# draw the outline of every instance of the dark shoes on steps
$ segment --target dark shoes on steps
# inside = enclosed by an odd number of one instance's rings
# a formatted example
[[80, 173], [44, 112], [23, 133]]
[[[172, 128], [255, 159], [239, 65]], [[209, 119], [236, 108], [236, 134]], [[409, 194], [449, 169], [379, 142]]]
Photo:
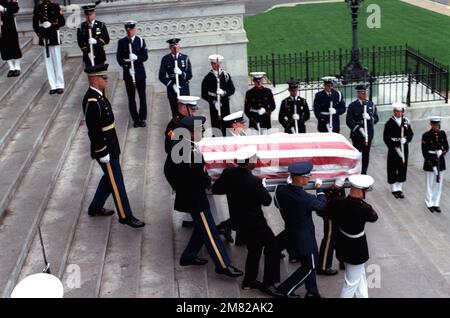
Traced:
[[119, 223], [128, 225], [131, 227], [136, 228], [140, 228], [145, 226], [145, 223], [141, 221], [133, 216], [131, 216], [124, 219], [119, 219]]
[[88, 215], [93, 217], [96, 216], [110, 216], [114, 214], [114, 211], [112, 210], [108, 210], [103, 208], [99, 209], [95, 209], [89, 208], [88, 213]]
[[231, 265], [230, 265], [225, 268], [219, 268], [221, 269], [216, 268], [216, 273], [221, 274], [223, 274], [229, 277], [238, 277], [243, 275], [243, 272], [238, 269], [237, 269]]

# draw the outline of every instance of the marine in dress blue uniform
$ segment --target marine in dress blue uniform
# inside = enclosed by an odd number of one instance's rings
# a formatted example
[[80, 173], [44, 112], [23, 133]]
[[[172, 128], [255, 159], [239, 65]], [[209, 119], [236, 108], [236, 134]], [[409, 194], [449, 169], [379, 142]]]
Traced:
[[[131, 20], [125, 22], [125, 29], [128, 35], [118, 41], [117, 58], [118, 63], [123, 69], [123, 76], [125, 83], [127, 92], [129, 108], [132, 119], [134, 123], [133, 127], [145, 127], [146, 125], [147, 112], [146, 89], [146, 73], [144, 63], [148, 58], [148, 53], [145, 40], [143, 38], [136, 35], [136, 26], [137, 22]], [[137, 111], [136, 100], [136, 89], [138, 93], [140, 103], [139, 112]], [[131, 62], [132, 60], [134, 64], [134, 80], [132, 74], [133, 72]], [[131, 53], [130, 51], [129, 44], [131, 41]]]
[[[366, 99], [368, 85], [357, 85], [355, 88], [358, 95], [358, 99], [351, 103], [348, 107], [347, 112], [346, 123], [350, 130], [350, 137], [355, 148], [362, 153], [362, 174], [366, 174], [368, 169], [371, 144], [374, 134], [374, 125], [378, 123], [379, 119], [376, 106], [373, 102]], [[364, 116], [368, 116], [366, 117], [367, 123], [368, 144], [365, 143]], [[364, 105], [367, 105], [367, 113], [364, 115]]]
[[292, 256], [300, 260], [301, 266], [296, 271], [277, 287], [277, 291], [288, 297], [295, 296], [294, 292], [304, 283], [307, 290], [306, 297], [320, 297], [316, 281], [316, 268], [318, 252], [317, 244], [315, 236], [315, 229], [312, 217], [312, 211], [324, 210], [326, 206], [326, 198], [322, 189], [317, 189], [317, 195], [309, 194], [303, 189], [303, 185], [308, 183], [313, 166], [310, 162], [298, 162], [289, 165], [288, 169], [293, 179], [292, 184], [277, 186], [274, 199], [275, 204], [279, 209], [285, 223], [285, 230], [278, 235], [279, 244], [282, 249], [288, 247]]
[[89, 77], [90, 86], [83, 99], [82, 106], [85, 117], [88, 134], [91, 144], [91, 157], [97, 161], [104, 173], [100, 181], [88, 212], [90, 216], [109, 216], [115, 212], [106, 210], [103, 207], [110, 194], [112, 194], [119, 217], [119, 222], [136, 228], [142, 227], [146, 224], [133, 216], [126, 192], [119, 159], [120, 153], [120, 149], [115, 127], [115, 122], [112, 107], [107, 97], [103, 95], [102, 91], [107, 88], [107, 72], [108, 64], [87, 67], [85, 70]]
[[316, 93], [313, 104], [313, 108], [315, 117], [317, 118], [318, 124], [317, 128], [319, 132], [331, 132], [330, 121], [330, 112], [332, 112], [332, 132], [339, 133], [340, 131], [340, 118], [339, 116], [345, 113], [346, 109], [345, 101], [341, 92], [333, 88], [333, 82], [336, 78], [328, 77], [323, 78], [324, 86], [324, 90]]
[[[174, 38], [166, 41], [169, 45], [171, 53], [167, 54], [162, 58], [159, 73], [159, 80], [167, 87], [167, 94], [172, 112], [172, 116], [175, 116], [177, 109], [178, 102], [177, 99], [178, 95], [182, 95], [186, 96], [190, 95], [189, 82], [192, 78], [192, 68], [190, 60], [188, 56], [180, 52], [180, 39]], [[176, 88], [176, 78], [175, 73], [178, 73], [180, 87]], [[175, 60], [178, 64], [178, 69], [175, 68]]]
[[184, 117], [180, 123], [190, 133], [189, 137], [185, 136], [178, 142], [174, 144], [172, 150], [167, 157], [165, 170], [166, 178], [176, 193], [174, 209], [181, 212], [189, 213], [192, 217], [194, 224], [194, 228], [189, 242], [181, 256], [180, 261], [180, 266], [195, 265], [203, 265], [207, 263], [206, 259], [199, 258], [198, 253], [204, 244], [215, 265], [216, 272], [220, 274], [224, 274], [231, 277], [237, 277], [244, 274], [232, 266], [229, 257], [217, 232], [215, 222], [211, 213], [208, 199], [205, 190], [211, 186], [211, 179], [204, 166], [204, 158], [197, 147], [196, 142], [201, 141], [203, 126], [206, 118], [202, 116]]
[[298, 129], [298, 133], [305, 133], [306, 131], [305, 122], [310, 119], [310, 112], [308, 104], [306, 100], [298, 95], [298, 91], [299, 83], [298, 81], [288, 81], [290, 96], [286, 98], [281, 102], [278, 119], [280, 123], [284, 128], [284, 132], [290, 134], [295, 133], [295, 121], [297, 121]]

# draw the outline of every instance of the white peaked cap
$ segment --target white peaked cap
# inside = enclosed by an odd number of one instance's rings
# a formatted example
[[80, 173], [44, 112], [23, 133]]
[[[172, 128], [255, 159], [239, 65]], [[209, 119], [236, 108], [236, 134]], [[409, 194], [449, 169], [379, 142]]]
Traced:
[[219, 62], [219, 63], [223, 61], [224, 59], [225, 58], [221, 55], [217, 54], [212, 54], [214, 55], [211, 55], [207, 58], [212, 62]]
[[178, 99], [178, 101], [184, 104], [191, 105], [197, 105], [197, 103], [200, 98], [201, 97], [193, 96], [179, 96]]
[[265, 72], [253, 72], [249, 74], [255, 79], [259, 79], [263, 78], [266, 74]]
[[257, 155], [257, 147], [255, 146], [248, 146], [241, 148], [236, 151], [235, 152], [235, 159], [239, 160], [240, 161], [244, 161], [253, 157]]
[[353, 175], [348, 178], [350, 183], [351, 183], [352, 187], [365, 190], [365, 189], [369, 189], [374, 183], [374, 178], [368, 175]]
[[23, 279], [14, 289], [11, 294], [11, 298], [63, 298], [64, 290], [62, 282], [55, 276], [50, 274], [44, 273], [37, 273], [29, 276]]

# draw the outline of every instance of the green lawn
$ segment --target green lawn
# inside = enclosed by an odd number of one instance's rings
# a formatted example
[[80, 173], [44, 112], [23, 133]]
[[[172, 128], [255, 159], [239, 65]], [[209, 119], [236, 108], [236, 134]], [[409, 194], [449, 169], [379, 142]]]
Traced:
[[[293, 8], [280, 8], [267, 13], [245, 18], [245, 29], [249, 38], [248, 51], [249, 56], [257, 56], [275, 53], [289, 53], [309, 51], [335, 50], [341, 48], [347, 49], [351, 47], [351, 26], [349, 10], [346, 3], [330, 3], [326, 4], [313, 4], [299, 5]], [[405, 43], [446, 65], [450, 64], [450, 17], [442, 15], [394, 0], [365, 0], [362, 8], [359, 21], [360, 47], [405, 45]], [[373, 3], [378, 4], [381, 8], [381, 29], [369, 29], [366, 25], [366, 20], [370, 14], [366, 12], [367, 6]]]

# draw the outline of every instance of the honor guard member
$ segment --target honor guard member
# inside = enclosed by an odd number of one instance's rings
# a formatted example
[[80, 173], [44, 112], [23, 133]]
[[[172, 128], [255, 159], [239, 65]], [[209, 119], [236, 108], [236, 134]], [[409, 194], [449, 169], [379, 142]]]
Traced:
[[[309, 107], [306, 100], [298, 95], [299, 81], [288, 81], [290, 96], [284, 99], [281, 103], [279, 113], [279, 120], [280, 124], [284, 127], [285, 133], [291, 134], [295, 133], [306, 133], [305, 122], [310, 119], [310, 114]], [[298, 127], [298, 131], [296, 132], [296, 127]]]
[[425, 203], [430, 212], [442, 212], [439, 206], [444, 178], [444, 171], [446, 168], [445, 158], [444, 157], [449, 150], [449, 145], [445, 131], [441, 130], [441, 117], [429, 117], [431, 129], [423, 134], [422, 139], [422, 152], [424, 159], [424, 163], [423, 168], [426, 174], [426, 196]]
[[239, 111], [231, 114], [223, 118], [224, 123], [226, 128], [227, 128], [227, 136], [237, 137], [238, 136], [246, 136], [245, 130], [247, 129], [246, 122], [243, 111]]
[[354, 175], [349, 177], [351, 188], [349, 195], [343, 200], [332, 200], [327, 210], [338, 228], [337, 239], [337, 258], [345, 264], [345, 272], [344, 285], [340, 297], [343, 298], [352, 298], [356, 295], [357, 298], [368, 298], [368, 290], [364, 263], [365, 264], [369, 258], [369, 254], [366, 236], [364, 231], [366, 222], [375, 222], [378, 218], [377, 214], [371, 206], [364, 201], [366, 193], [374, 183], [373, 177], [366, 175]]
[[[173, 117], [175, 116], [177, 109], [178, 102], [177, 99], [178, 96], [190, 96], [189, 82], [192, 78], [192, 68], [190, 60], [187, 55], [180, 53], [180, 39], [175, 38], [166, 41], [169, 45], [170, 53], [164, 56], [162, 59], [159, 71], [159, 80], [167, 87], [167, 93]], [[178, 75], [178, 88], [176, 84], [176, 75]]]
[[[318, 124], [317, 128], [319, 132], [331, 132], [340, 133], [340, 120], [339, 116], [345, 113], [346, 109], [344, 98], [341, 92], [333, 88], [335, 77], [323, 77], [324, 89], [316, 94], [314, 99], [313, 108], [316, 119], [317, 117]], [[333, 121], [330, 124], [330, 115]]]
[[235, 92], [235, 88], [230, 74], [221, 68], [221, 64], [224, 58], [221, 55], [215, 54], [209, 56], [210, 63], [212, 68], [202, 81], [202, 98], [208, 102], [210, 111], [211, 121], [211, 127], [221, 130], [221, 136], [226, 136], [226, 127], [222, 120], [225, 117], [230, 114], [230, 98]]
[[205, 259], [199, 258], [198, 254], [204, 244], [210, 256], [214, 262], [217, 273], [233, 277], [243, 276], [243, 273], [232, 266], [229, 257], [217, 232], [215, 222], [210, 210], [210, 206], [208, 200], [205, 190], [211, 186], [211, 179], [204, 166], [205, 161], [197, 146], [197, 142], [201, 140], [204, 128], [203, 127], [206, 118], [202, 116], [195, 116], [193, 117], [186, 117], [181, 120], [181, 126], [187, 130], [182, 139], [173, 146], [173, 150], [169, 154], [165, 166], [170, 166], [170, 169], [165, 169], [166, 178], [176, 192], [174, 209], [178, 211], [188, 213], [192, 216], [194, 223], [194, 227], [191, 238], [180, 259], [180, 266], [197, 265], [203, 265], [209, 262]]
[[404, 115], [405, 105], [401, 103], [393, 103], [393, 115], [386, 123], [384, 128], [383, 137], [384, 142], [388, 148], [387, 163], [387, 176], [388, 182], [391, 186], [391, 191], [395, 198], [399, 198], [403, 199], [405, 197], [402, 190], [403, 184], [406, 180], [409, 149], [409, 144], [413, 137], [413, 132], [409, 120]]
[[120, 151], [119, 142], [116, 134], [114, 116], [110, 102], [102, 93], [107, 88], [108, 84], [107, 70], [108, 64], [87, 67], [85, 71], [88, 75], [90, 86], [84, 97], [82, 104], [89, 136], [91, 143], [91, 157], [97, 161], [104, 173], [100, 181], [93, 199], [89, 207], [88, 215], [93, 216], [111, 216], [114, 212], [103, 208], [108, 196], [112, 193], [115, 204], [119, 217], [119, 222], [135, 228], [143, 227], [145, 224], [133, 216], [126, 192], [119, 159]]
[[[235, 156], [237, 167], [228, 168], [224, 169], [221, 175], [213, 185], [212, 190], [212, 194], [226, 194], [228, 203], [231, 220], [231, 226], [243, 236], [248, 250], [245, 268], [245, 274], [242, 285], [242, 289], [259, 289], [271, 295], [277, 292], [274, 284], [279, 282], [280, 278], [280, 252], [275, 235], [269, 226], [265, 218], [262, 210], [262, 206], [269, 206], [272, 201], [270, 194], [263, 184], [263, 180], [253, 175], [252, 170], [255, 169], [257, 160], [257, 150], [256, 146], [247, 146], [236, 151]], [[257, 281], [260, 259], [264, 249], [264, 273], [262, 283]]]
[[285, 223], [285, 230], [278, 235], [279, 244], [281, 249], [288, 248], [290, 255], [299, 260], [302, 265], [296, 271], [277, 287], [277, 291], [287, 297], [298, 297], [294, 293], [304, 282], [307, 292], [305, 297], [315, 298], [320, 297], [316, 281], [316, 267], [318, 250], [315, 235], [315, 229], [312, 217], [312, 210], [324, 210], [326, 206], [326, 198], [322, 189], [320, 189], [321, 181], [317, 180], [315, 184], [317, 195], [309, 194], [302, 188], [309, 182], [313, 165], [309, 162], [297, 162], [289, 165], [288, 170], [291, 176], [292, 180], [291, 184], [277, 186], [274, 197], [275, 205], [279, 209]]
[[[109, 44], [110, 40], [106, 25], [106, 24], [96, 19], [96, 7], [100, 1], [93, 4], [82, 5], [84, 12], [86, 21], [83, 22], [77, 30], [77, 39], [78, 45], [82, 51], [83, 55], [83, 60], [86, 66], [92, 66], [91, 60], [93, 60], [95, 65], [104, 64], [106, 60], [106, 56], [104, 46]], [[89, 30], [91, 30], [91, 38], [89, 35]], [[92, 46], [92, 52], [90, 51]]]
[[64, 91], [64, 78], [61, 55], [61, 50], [60, 46], [61, 42], [60, 38], [59, 29], [65, 25], [65, 20], [63, 12], [58, 3], [53, 3], [49, 0], [42, 0], [42, 2], [36, 6], [35, 6], [33, 14], [33, 28], [39, 39], [39, 45], [44, 46], [44, 54], [46, 67], [50, 88], [50, 94], [62, 94]]
[[[136, 26], [137, 22], [131, 20], [124, 23], [127, 36], [118, 41], [117, 58], [118, 63], [123, 69], [123, 77], [125, 82], [128, 99], [129, 108], [132, 119], [134, 123], [133, 128], [142, 127], [146, 127], [147, 108], [146, 93], [146, 73], [144, 63], [148, 58], [148, 54], [146, 44], [144, 39], [136, 35]], [[136, 100], [136, 89], [138, 93], [140, 103], [139, 112], [137, 111]]]
[[19, 76], [21, 71], [20, 62], [22, 55], [20, 48], [16, 25], [15, 16], [19, 10], [19, 6], [17, 0], [0, 0], [0, 53], [2, 60], [6, 60], [9, 67], [9, 72], [7, 73], [7, 77], [14, 77]]
[[[335, 247], [337, 229], [332, 219], [327, 215], [326, 208], [325, 211], [317, 211], [318, 215], [323, 218], [323, 231], [324, 235], [319, 250], [319, 263], [317, 271], [317, 274], [329, 276], [336, 275], [339, 271], [332, 268], [333, 258]], [[327, 207], [331, 202], [331, 201], [345, 198], [345, 190], [343, 187], [345, 183], [345, 178], [339, 178], [335, 180], [334, 185], [324, 191], [327, 201]], [[340, 263], [340, 269], [344, 269], [343, 263]]]
[[271, 113], [275, 110], [276, 106], [272, 92], [270, 89], [263, 86], [262, 81], [266, 73], [262, 72], [254, 72], [250, 74], [253, 77], [254, 87], [246, 92], [245, 103], [245, 107], [244, 111], [246, 115], [250, 120], [249, 127], [256, 129], [260, 132], [261, 129], [271, 129]]
[[[357, 92], [358, 99], [351, 103], [348, 107], [347, 112], [346, 123], [350, 130], [350, 137], [355, 148], [362, 153], [362, 174], [366, 174], [368, 168], [371, 143], [374, 135], [374, 125], [378, 123], [379, 119], [376, 106], [373, 102], [367, 100], [367, 85], [357, 85], [355, 88]], [[367, 129], [365, 129], [365, 121], [367, 124]], [[364, 106], [366, 106], [366, 112], [364, 112]]]

